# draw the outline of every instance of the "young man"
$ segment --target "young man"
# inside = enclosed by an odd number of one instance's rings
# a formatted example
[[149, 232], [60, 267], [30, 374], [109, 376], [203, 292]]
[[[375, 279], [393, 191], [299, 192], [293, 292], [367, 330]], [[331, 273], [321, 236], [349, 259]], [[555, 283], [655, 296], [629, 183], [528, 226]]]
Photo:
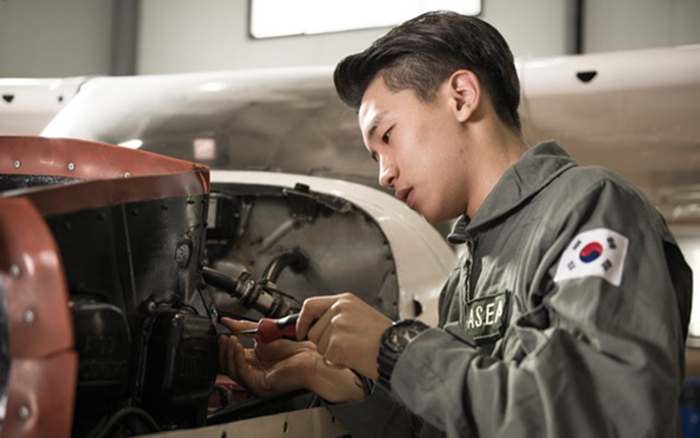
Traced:
[[[341, 99], [357, 110], [364, 143], [380, 166], [380, 182], [430, 222], [459, 217], [448, 240], [467, 249], [441, 294], [439, 327], [430, 328], [417, 321], [392, 322], [350, 293], [306, 300], [296, 329], [299, 340], [308, 336], [310, 343], [279, 342], [245, 351], [234, 338], [222, 341], [222, 366], [234, 377], [262, 395], [300, 388], [310, 388], [331, 403], [330, 408], [355, 437], [464, 436], [538, 437], [671, 436], [683, 378], [684, 348], [691, 301], [691, 272], [659, 213], [632, 184], [605, 169], [579, 167], [555, 141], [529, 148], [522, 138], [518, 114], [519, 86], [511, 52], [499, 32], [481, 20], [452, 13], [429, 13], [400, 25], [363, 52], [347, 57], [336, 67], [335, 84]], [[355, 372], [373, 380], [360, 389]], [[248, 328], [247, 323], [227, 322], [233, 330]]]

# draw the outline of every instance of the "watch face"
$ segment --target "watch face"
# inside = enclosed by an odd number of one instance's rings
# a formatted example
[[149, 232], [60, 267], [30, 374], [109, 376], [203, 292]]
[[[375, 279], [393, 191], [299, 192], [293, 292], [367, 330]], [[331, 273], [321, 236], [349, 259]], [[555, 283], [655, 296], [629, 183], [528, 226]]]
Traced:
[[408, 344], [414, 338], [429, 327], [420, 321], [414, 320], [404, 320], [394, 324], [385, 331], [382, 337], [381, 346], [377, 360], [378, 364], [379, 384], [390, 390], [390, 381], [394, 366]]
[[417, 323], [413, 321], [405, 321], [393, 326], [389, 333], [388, 340], [391, 345], [395, 347], [396, 350], [402, 351], [410, 341], [414, 338], [427, 327], [421, 323]]

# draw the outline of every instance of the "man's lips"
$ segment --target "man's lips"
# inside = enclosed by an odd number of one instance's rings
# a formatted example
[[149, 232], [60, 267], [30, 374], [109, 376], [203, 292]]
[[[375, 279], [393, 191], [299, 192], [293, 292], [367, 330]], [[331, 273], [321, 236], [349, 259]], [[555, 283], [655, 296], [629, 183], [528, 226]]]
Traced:
[[410, 187], [408, 188], [402, 189], [395, 192], [395, 194], [396, 198], [403, 202], [407, 202], [406, 203], [410, 209], [411, 208], [413, 203], [413, 189], [414, 188]]

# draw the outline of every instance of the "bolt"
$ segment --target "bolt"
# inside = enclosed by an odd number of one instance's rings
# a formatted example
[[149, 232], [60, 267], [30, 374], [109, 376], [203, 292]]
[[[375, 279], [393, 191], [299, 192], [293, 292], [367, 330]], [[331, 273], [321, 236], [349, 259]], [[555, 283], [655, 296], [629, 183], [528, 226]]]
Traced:
[[124, 178], [130, 178], [131, 176], [130, 171], [129, 173], [128, 171], [124, 173]]
[[10, 271], [9, 269], [10, 274], [14, 277], [19, 277], [21, 273], [21, 270], [19, 266], [15, 264], [14, 264], [10, 266]]
[[25, 405], [20, 405], [17, 410], [17, 414], [19, 418], [19, 419], [24, 421], [28, 419], [30, 416], [31, 412], [29, 408]]
[[15, 160], [14, 163], [14, 167], [16, 168], [20, 168], [21, 166], [21, 161], [19, 160]]
[[73, 171], [75, 168], [76, 167], [74, 163], [73, 162], [69, 162], [71, 163], [68, 163], [67, 167], [69, 171]]
[[33, 310], [29, 309], [23, 313], [23, 319], [26, 323], [31, 324], [35, 319], [35, 314]]

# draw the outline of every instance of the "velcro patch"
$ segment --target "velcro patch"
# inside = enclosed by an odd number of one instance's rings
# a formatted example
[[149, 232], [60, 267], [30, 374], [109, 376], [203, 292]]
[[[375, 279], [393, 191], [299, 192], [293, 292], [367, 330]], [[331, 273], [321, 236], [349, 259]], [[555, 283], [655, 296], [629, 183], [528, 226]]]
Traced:
[[606, 228], [599, 228], [578, 234], [572, 241], [562, 255], [554, 278], [554, 282], [572, 279], [596, 276], [604, 279], [616, 286], [620, 285], [622, 278], [627, 251], [629, 243], [629, 239], [621, 234]]
[[475, 341], [487, 340], [491, 340], [499, 338], [503, 336], [507, 323], [508, 301], [508, 296], [507, 292], [503, 292], [497, 294], [475, 299], [467, 303], [465, 331], [468, 336]]

